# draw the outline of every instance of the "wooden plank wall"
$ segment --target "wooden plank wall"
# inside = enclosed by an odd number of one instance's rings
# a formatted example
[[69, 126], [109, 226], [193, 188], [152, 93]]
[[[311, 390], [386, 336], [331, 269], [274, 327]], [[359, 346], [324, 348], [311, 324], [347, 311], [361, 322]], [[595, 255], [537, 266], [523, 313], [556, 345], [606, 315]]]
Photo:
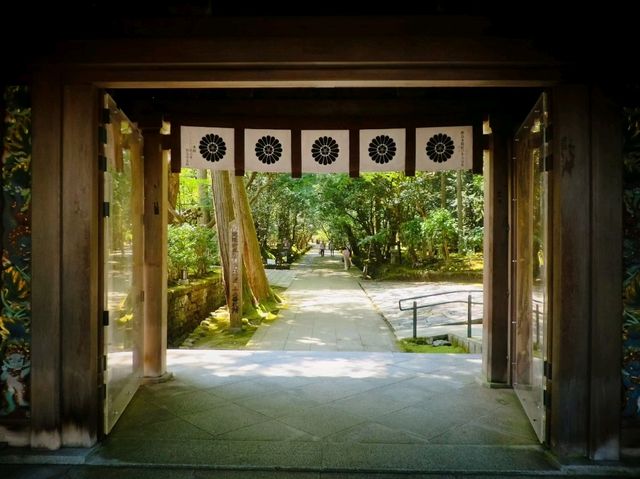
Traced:
[[533, 268], [533, 237], [534, 233], [533, 216], [534, 187], [533, 182], [533, 168], [530, 141], [528, 130], [525, 134], [519, 133], [514, 147], [518, 164], [513, 167], [515, 194], [515, 226], [514, 257], [516, 268], [514, 291], [514, 315], [515, 326], [512, 330], [512, 335], [515, 347], [513, 382], [520, 387], [531, 386], [533, 374], [532, 365], [533, 360], [531, 347], [532, 341], [532, 314]]
[[161, 149], [162, 139], [159, 132], [145, 132], [144, 137], [144, 278], [145, 301], [144, 342], [144, 377], [159, 378], [166, 372], [167, 316], [167, 272], [166, 268], [167, 256], [167, 197], [168, 167]]
[[61, 140], [62, 90], [58, 71], [53, 70], [44, 75], [36, 74], [32, 88], [33, 135], [32, 142], [32, 332], [31, 355], [32, 359], [31, 380], [31, 447], [55, 449], [61, 446], [60, 423], [60, 397], [61, 391], [60, 378], [61, 350], [60, 336], [61, 246]]
[[98, 237], [98, 163], [97, 159], [98, 103], [97, 89], [88, 85], [66, 85], [64, 89], [63, 99], [62, 162], [62, 302], [61, 306], [62, 320], [62, 400], [61, 405], [63, 446], [90, 447], [97, 441], [99, 409], [98, 380], [98, 283], [99, 266]]
[[552, 330], [552, 382], [550, 442], [553, 451], [560, 455], [575, 456], [588, 456], [589, 403], [590, 313], [592, 300], [590, 285], [590, 183], [589, 92], [585, 85], [562, 85], [552, 89], [552, 122], [554, 130], [553, 167], [551, 174], [551, 185], [553, 201], [552, 216], [553, 231], [552, 248], [553, 287], [552, 308], [554, 316]]
[[604, 96], [600, 90], [591, 90], [591, 139], [592, 195], [591, 226], [592, 242], [591, 284], [592, 290], [591, 299], [592, 315], [591, 319], [590, 370], [591, 379], [590, 400], [590, 457], [597, 460], [615, 460], [619, 458], [620, 445], [621, 373], [622, 285], [622, 138], [621, 109]]
[[491, 117], [492, 133], [490, 139], [490, 153], [484, 168], [485, 202], [485, 218], [484, 259], [485, 269], [483, 277], [484, 300], [483, 345], [483, 370], [486, 381], [492, 385], [507, 385], [509, 381], [509, 322], [509, 303], [508, 298], [509, 268], [509, 148], [510, 136], [507, 125], [497, 117]]

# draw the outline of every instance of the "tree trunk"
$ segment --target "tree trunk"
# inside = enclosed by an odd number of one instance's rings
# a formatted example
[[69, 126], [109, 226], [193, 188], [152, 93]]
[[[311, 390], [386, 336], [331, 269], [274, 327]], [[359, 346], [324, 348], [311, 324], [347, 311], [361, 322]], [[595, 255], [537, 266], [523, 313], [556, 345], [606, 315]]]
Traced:
[[463, 230], [464, 224], [464, 214], [462, 194], [462, 171], [458, 169], [457, 174], [457, 182], [456, 186], [457, 200], [457, 215], [458, 237], [458, 252], [464, 251], [464, 234]]
[[229, 231], [229, 223], [234, 217], [232, 197], [228, 171], [212, 171], [212, 190], [216, 220], [216, 227], [219, 244], [220, 260], [222, 267], [225, 292], [225, 296], [227, 299], [227, 304], [230, 304], [230, 288], [229, 279], [230, 252], [228, 243]]
[[350, 226], [345, 224], [344, 226], [344, 230], [348, 239], [349, 245], [351, 248], [353, 256], [361, 256], [361, 252], [359, 248], [357, 239]]
[[[210, 222], [211, 218], [210, 211], [210, 206], [208, 203], [207, 187], [205, 181], [198, 183], [198, 200], [200, 212], [199, 223], [202, 225], [206, 225]], [[200, 180], [207, 180], [207, 169], [200, 169], [197, 173], [197, 178]]]
[[[229, 172], [225, 171], [212, 171], [212, 186], [216, 220], [216, 226], [218, 237], [221, 262], [223, 273], [225, 292], [228, 308], [232, 301], [230, 286], [230, 275], [231, 253], [228, 239], [230, 232], [229, 224], [235, 218], [233, 197]], [[248, 280], [246, 272], [246, 268], [243, 268], [242, 278], [243, 300], [243, 311], [246, 311], [255, 304], [255, 299]], [[242, 328], [242, 322], [237, 323], [230, 323], [230, 330], [238, 330]]]
[[262, 302], [273, 298], [265, 272], [251, 210], [244, 182], [244, 177], [240, 176], [236, 176], [230, 179], [231, 189], [235, 211], [235, 216], [240, 219], [242, 223], [244, 243], [243, 248], [244, 253], [243, 258], [248, 281], [253, 294], [258, 302]]
[[170, 214], [169, 217], [169, 224], [181, 223], [179, 214], [171, 214], [172, 211], [177, 213], [177, 198], [179, 193], [180, 177], [180, 173], [171, 173], [169, 170], [168, 185], [168, 201]]
[[440, 207], [444, 209], [446, 208], [446, 172], [440, 172], [441, 185], [440, 186]]

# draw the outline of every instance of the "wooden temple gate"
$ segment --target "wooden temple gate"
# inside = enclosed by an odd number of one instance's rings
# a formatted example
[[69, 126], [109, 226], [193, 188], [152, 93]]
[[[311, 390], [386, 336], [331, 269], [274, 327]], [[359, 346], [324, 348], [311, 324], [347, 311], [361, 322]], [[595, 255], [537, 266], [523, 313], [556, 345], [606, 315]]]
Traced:
[[[455, 110], [462, 110], [470, 90], [490, 87], [498, 98], [525, 87], [549, 94], [548, 154], [536, 160], [544, 175], [545, 214], [541, 224], [545, 231], [546, 307], [549, 316], [547, 349], [539, 354], [543, 361], [546, 421], [538, 433], [555, 454], [617, 460], [620, 451], [621, 197], [621, 147], [618, 108], [597, 87], [561, 83], [561, 68], [555, 60], [510, 39], [452, 37], [445, 45], [423, 34], [421, 25], [400, 22], [395, 28], [407, 28], [407, 34], [378, 39], [361, 33], [330, 39], [312, 35], [261, 37], [250, 33], [256, 25], [247, 20], [242, 41], [236, 36], [181, 41], [144, 39], [61, 43], [59, 51], [66, 54], [37, 62], [31, 78], [33, 101], [33, 256], [31, 417], [27, 425], [3, 427], [9, 442], [37, 447], [93, 446], [102, 434], [101, 351], [101, 233], [98, 212], [101, 198], [98, 131], [102, 90], [149, 89], [372, 88], [428, 88], [435, 96], [444, 91]], [[495, 386], [527, 385], [522, 367], [539, 359], [519, 355], [525, 341], [530, 344], [536, 332], [518, 333], [517, 310], [531, 305], [531, 286], [513, 264], [526, 256], [526, 268], [532, 268], [532, 244], [521, 240], [527, 215], [515, 207], [533, 181], [532, 169], [524, 176], [516, 159], [523, 153], [512, 143], [527, 113], [511, 109], [507, 100], [495, 108], [484, 108], [492, 129], [483, 142], [489, 153], [485, 163], [485, 245], [483, 371], [487, 384]], [[159, 238], [165, 221], [153, 212], [156, 204], [162, 205], [163, 143], [158, 126], [139, 121], [144, 133], [144, 186], [146, 238]], [[145, 374], [156, 378], [166, 373], [162, 285], [152, 278], [145, 284]], [[145, 240], [145, 266], [148, 278], [160, 277], [163, 253], [160, 240]]]

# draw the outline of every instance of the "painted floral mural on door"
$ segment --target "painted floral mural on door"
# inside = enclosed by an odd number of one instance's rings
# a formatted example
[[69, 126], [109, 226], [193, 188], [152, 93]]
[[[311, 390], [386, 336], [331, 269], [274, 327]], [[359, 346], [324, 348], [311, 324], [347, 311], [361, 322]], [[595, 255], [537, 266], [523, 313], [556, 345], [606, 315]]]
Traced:
[[623, 408], [623, 416], [637, 424], [640, 424], [640, 109], [627, 110], [628, 127], [626, 133], [624, 149], [624, 228], [623, 259], [624, 263], [623, 294], [624, 315], [623, 322], [623, 367], [622, 374], [624, 393]]
[[0, 298], [0, 418], [22, 419], [29, 416], [30, 342], [31, 316], [31, 147], [31, 113], [29, 92], [25, 86], [9, 86], [4, 89], [3, 108], [1, 173], [2, 177], [2, 200], [0, 205], [2, 210], [2, 266]]

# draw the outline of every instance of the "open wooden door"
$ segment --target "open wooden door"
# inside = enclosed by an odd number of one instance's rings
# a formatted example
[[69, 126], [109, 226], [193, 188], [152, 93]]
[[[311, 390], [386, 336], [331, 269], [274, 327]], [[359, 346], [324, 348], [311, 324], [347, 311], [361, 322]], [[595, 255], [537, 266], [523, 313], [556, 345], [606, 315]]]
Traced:
[[514, 147], [512, 230], [512, 262], [513, 268], [511, 293], [513, 370], [512, 375], [514, 389], [540, 441], [546, 443], [547, 395], [548, 356], [550, 324], [550, 237], [550, 191], [548, 167], [548, 126], [547, 95], [543, 93], [515, 135]]
[[103, 174], [102, 195], [102, 235], [103, 273], [102, 277], [103, 301], [103, 333], [104, 419], [103, 430], [105, 434], [111, 430], [138, 388], [143, 375], [143, 240], [143, 191], [142, 134], [117, 106], [109, 96], [105, 94], [102, 137], [103, 153], [101, 157]]

